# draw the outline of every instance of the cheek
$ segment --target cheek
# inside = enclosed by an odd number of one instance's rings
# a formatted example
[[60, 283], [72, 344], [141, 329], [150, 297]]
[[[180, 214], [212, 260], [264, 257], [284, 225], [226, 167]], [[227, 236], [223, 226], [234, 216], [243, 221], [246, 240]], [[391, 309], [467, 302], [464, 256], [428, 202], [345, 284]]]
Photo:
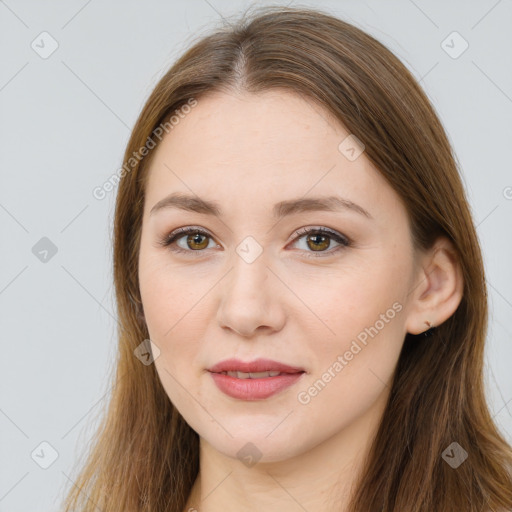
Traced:
[[[376, 323], [378, 331], [389, 331], [390, 324], [399, 324], [399, 310], [404, 308], [400, 302], [404, 294], [400, 285], [402, 270], [397, 272], [384, 263], [381, 256], [381, 263], [368, 259], [350, 267], [346, 267], [337, 272], [317, 272], [311, 275], [303, 274], [294, 279], [294, 293], [302, 299], [311, 313], [297, 316], [297, 320], [307, 321], [312, 327], [316, 322], [321, 341], [325, 339], [326, 345], [342, 346], [350, 339], [355, 338]], [[364, 342], [364, 333], [361, 337]]]
[[204, 332], [205, 326], [209, 325], [207, 293], [212, 284], [202, 270], [193, 271], [191, 267], [187, 269], [178, 269], [170, 265], [164, 254], [141, 250], [139, 262], [139, 283], [145, 318], [150, 338], [160, 350], [160, 356], [154, 360], [156, 367], [163, 384], [171, 400], [177, 404], [182, 402], [183, 386], [187, 389], [200, 375], [202, 368], [199, 361], [202, 341], [206, 336]]
[[201, 329], [204, 322], [198, 322], [198, 318], [207, 314], [204, 309], [205, 303], [202, 303], [198, 294], [187, 291], [187, 286], [182, 286], [174, 277], [172, 280], [164, 276], [146, 281], [145, 290], [141, 292], [145, 318], [151, 340], [160, 348], [163, 359], [168, 361], [170, 370], [176, 366], [178, 361], [190, 360], [199, 348], [202, 333]]
[[[314, 362], [314, 370], [296, 395], [298, 417], [307, 423], [309, 418], [316, 418], [317, 433], [312, 432], [312, 436], [330, 436], [352, 425], [357, 429], [358, 420], [376, 415], [382, 410], [400, 352], [403, 340], [400, 313], [402, 308], [385, 282], [378, 283], [370, 279], [364, 287], [359, 282], [344, 280], [346, 292], [342, 295], [338, 292], [324, 294], [324, 300], [313, 301], [311, 306], [331, 329], [323, 328], [323, 335], [315, 340], [309, 335], [310, 349]], [[306, 332], [313, 332], [305, 327], [300, 327]]]
[[[341, 391], [347, 401], [358, 407], [357, 400], [363, 402], [365, 396], [371, 401], [390, 381], [399, 356], [403, 341], [403, 317], [405, 308], [401, 301], [404, 294], [400, 284], [404, 270], [397, 271], [384, 264], [378, 265], [374, 264], [352, 269], [317, 283], [317, 287], [308, 289], [307, 301], [308, 305], [316, 316], [306, 315], [300, 330], [309, 333], [310, 350], [316, 362], [314, 379], [320, 379], [318, 389], [331, 389], [324, 396], [326, 403]], [[305, 287], [297, 292], [305, 294]], [[317, 336], [311, 336], [314, 330]]]
[[141, 250], [141, 255], [139, 261], [139, 284], [146, 322], [150, 333], [156, 339], [164, 340], [170, 337], [192, 308], [199, 300], [202, 287], [200, 277], [191, 282], [189, 273], [185, 271], [171, 267], [164, 254], [154, 254], [149, 250]]
[[154, 363], [161, 382], [170, 400], [183, 415], [189, 418], [191, 408], [190, 391], [195, 387], [200, 375], [200, 367], [197, 359], [200, 352], [202, 335], [201, 328], [203, 322], [196, 321], [205, 312], [196, 287], [187, 286], [182, 277], [168, 271], [160, 265], [154, 264], [140, 267], [140, 287], [146, 322], [150, 338], [159, 348], [160, 352]]

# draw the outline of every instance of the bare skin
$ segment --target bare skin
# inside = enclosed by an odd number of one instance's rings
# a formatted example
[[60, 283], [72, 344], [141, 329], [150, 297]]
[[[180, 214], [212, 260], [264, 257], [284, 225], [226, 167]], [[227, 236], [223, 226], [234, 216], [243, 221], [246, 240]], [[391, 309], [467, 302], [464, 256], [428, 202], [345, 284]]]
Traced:
[[[405, 206], [363, 153], [351, 162], [337, 147], [350, 134], [321, 108], [288, 92], [274, 91], [258, 95], [217, 93], [199, 100], [197, 106], [161, 141], [152, 163], [146, 192], [139, 264], [140, 289], [150, 338], [161, 351], [154, 364], [170, 400], [200, 437], [200, 470], [184, 512], [193, 507], [200, 512], [259, 511], [274, 512], [343, 510], [386, 405], [391, 381], [406, 332], [418, 334], [428, 329], [427, 321], [439, 326], [457, 310], [462, 294], [462, 275], [449, 240], [440, 237], [432, 250], [421, 254], [413, 252]], [[248, 362], [261, 356], [305, 369], [300, 382], [266, 399], [250, 401], [232, 398], [218, 390], [207, 368], [231, 356]], [[340, 196], [364, 208], [372, 218], [351, 209], [295, 212], [278, 220], [273, 217], [273, 206], [283, 200], [331, 196]], [[150, 214], [157, 202], [176, 192], [216, 202], [222, 213], [221, 217], [173, 208], [162, 208]], [[263, 252], [250, 264], [235, 251], [250, 235]], [[178, 228], [189, 226], [208, 232], [203, 237], [183, 234], [169, 247], [157, 243]], [[262, 454], [257, 464], [248, 466], [237, 453], [250, 442]], [[326, 233], [296, 234], [303, 227], [326, 228], [352, 241], [347, 247]]]

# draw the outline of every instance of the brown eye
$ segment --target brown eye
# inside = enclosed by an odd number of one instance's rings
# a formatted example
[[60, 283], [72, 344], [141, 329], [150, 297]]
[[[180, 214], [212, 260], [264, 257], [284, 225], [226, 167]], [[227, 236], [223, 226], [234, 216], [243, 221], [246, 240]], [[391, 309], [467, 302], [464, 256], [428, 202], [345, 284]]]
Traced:
[[203, 230], [196, 228], [187, 227], [176, 230], [159, 241], [159, 245], [166, 247], [175, 252], [184, 253], [200, 253], [207, 249], [209, 245], [213, 240], [211, 236]]
[[[300, 248], [306, 257], [310, 257], [329, 256], [341, 250], [351, 246], [351, 240], [337, 232], [327, 228], [321, 227], [317, 228], [303, 228], [296, 233], [297, 236], [293, 242], [295, 245], [299, 242], [305, 241], [305, 247]], [[167, 247], [174, 252], [192, 255], [194, 253], [199, 256], [206, 249], [218, 246], [211, 235], [201, 229], [192, 227], [188, 227], [178, 229], [157, 242], [162, 246]], [[211, 241], [213, 246], [208, 247]], [[337, 244], [331, 249], [332, 244]], [[313, 255], [310, 253], [318, 253]]]
[[330, 240], [328, 236], [317, 234], [307, 235], [306, 241], [307, 240], [308, 247], [315, 251], [322, 251], [328, 249], [330, 245]]
[[[314, 228], [307, 227], [299, 230], [296, 234], [297, 236], [294, 241], [294, 244], [297, 244], [298, 248], [304, 251], [306, 257], [316, 257], [329, 256], [339, 251], [351, 246], [351, 241], [346, 237], [337, 232], [324, 227]], [[300, 247], [301, 243], [304, 239], [303, 247]], [[335, 244], [334, 248], [330, 249], [333, 244]], [[312, 255], [311, 253], [318, 253]]]
[[208, 236], [197, 232], [187, 236], [186, 241], [188, 248], [194, 250], [198, 250], [205, 249], [208, 245]]

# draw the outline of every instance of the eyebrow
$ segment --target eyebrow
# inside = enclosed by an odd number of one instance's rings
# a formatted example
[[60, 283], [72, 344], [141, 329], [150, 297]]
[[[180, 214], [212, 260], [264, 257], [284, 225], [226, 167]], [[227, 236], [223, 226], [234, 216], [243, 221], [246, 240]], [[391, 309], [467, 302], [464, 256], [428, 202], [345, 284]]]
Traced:
[[[316, 211], [352, 211], [373, 220], [372, 215], [365, 209], [359, 205], [347, 199], [337, 196], [302, 198], [281, 201], [273, 206], [273, 216], [278, 219], [291, 215], [305, 212]], [[155, 204], [150, 211], [150, 216], [164, 209], [174, 208], [206, 215], [212, 215], [218, 217], [222, 217], [222, 212], [218, 203], [200, 198], [196, 196], [192, 196], [179, 193], [174, 193], [167, 196]]]

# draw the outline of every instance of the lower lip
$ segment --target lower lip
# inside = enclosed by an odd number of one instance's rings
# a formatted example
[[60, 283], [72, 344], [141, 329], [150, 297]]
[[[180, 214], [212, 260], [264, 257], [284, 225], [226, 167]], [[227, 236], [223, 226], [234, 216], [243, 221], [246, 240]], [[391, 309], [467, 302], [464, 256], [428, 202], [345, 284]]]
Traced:
[[304, 373], [283, 374], [278, 376], [252, 379], [250, 378], [242, 379], [223, 374], [210, 372], [215, 383], [222, 392], [231, 397], [244, 400], [257, 400], [267, 398], [287, 388], [295, 383], [301, 378]]

